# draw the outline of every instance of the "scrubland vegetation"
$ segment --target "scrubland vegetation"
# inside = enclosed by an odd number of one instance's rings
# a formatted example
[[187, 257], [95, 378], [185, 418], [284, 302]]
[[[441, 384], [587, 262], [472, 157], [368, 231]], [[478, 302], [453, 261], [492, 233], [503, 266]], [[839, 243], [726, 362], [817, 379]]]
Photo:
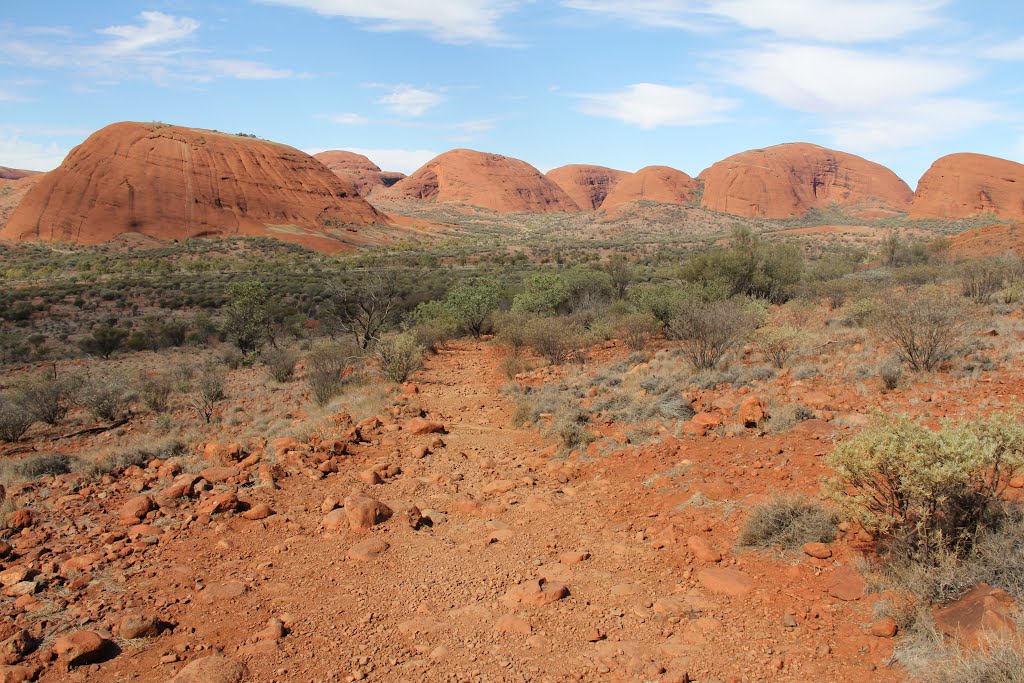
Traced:
[[[86, 468], [96, 476], [181, 447], [196, 430], [229, 429], [240, 411], [263, 436], [326, 428], [319, 418], [342, 406], [359, 419], [385, 403], [376, 377], [402, 384], [453, 338], [484, 338], [504, 355], [505, 392], [517, 402], [514, 424], [535, 426], [556, 441], [562, 454], [607, 447], [610, 425], [622, 432], [619, 442], [640, 444], [682, 434], [700, 390], [753, 388], [768, 399], [766, 414], [751, 427], [763, 434], [783, 434], [817, 414], [771, 388], [775, 379], [844, 381], [861, 393], [886, 394], [937, 372], [965, 382], [1011, 361], [1018, 353], [1019, 310], [1024, 294], [1024, 262], [1014, 256], [956, 262], [943, 235], [910, 238], [894, 230], [876, 245], [824, 244], [759, 233], [745, 223], [700, 242], [657, 244], [643, 236], [634, 252], [608, 240], [502, 242], [488, 251], [486, 229], [458, 249], [445, 242], [430, 250], [409, 248], [335, 259], [267, 240], [199, 241], [161, 250], [120, 253], [109, 247], [64, 251], [32, 246], [8, 247], [2, 258], [0, 436], [10, 455], [26, 440], [58, 440], [83, 429], [115, 430], [129, 420], [144, 421], [151, 438], [167, 445], [125, 448], [88, 464], [56, 453], [5, 462], [0, 478], [11, 482]], [[1018, 681], [1022, 670], [1019, 643], [1003, 642], [976, 653], [961, 651], [936, 635], [926, 606], [955, 598], [982, 581], [1024, 600], [1024, 512], [1002, 498], [1008, 481], [1024, 468], [1024, 428], [1014, 412], [991, 412], [972, 419], [923, 425], [915, 419], [878, 413], [862, 431], [838, 443], [826, 462], [833, 472], [820, 497], [781, 496], [750, 510], [738, 547], [787, 551], [835, 538], [837, 520], [858, 525], [877, 545], [870, 570], [880, 588], [909, 594], [914, 599], [893, 611], [906, 637], [898, 655], [912, 673], [928, 680]], [[282, 420], [269, 408], [243, 408], [237, 401], [240, 382], [263, 381], [294, 402]], [[628, 357], [603, 352], [618, 345], [626, 347]]]

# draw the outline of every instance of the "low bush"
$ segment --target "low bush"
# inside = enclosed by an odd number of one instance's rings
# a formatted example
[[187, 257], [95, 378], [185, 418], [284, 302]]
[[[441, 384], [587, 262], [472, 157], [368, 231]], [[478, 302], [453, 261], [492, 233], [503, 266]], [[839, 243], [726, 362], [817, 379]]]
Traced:
[[829, 542], [835, 539], [837, 524], [836, 515], [817, 502], [801, 495], [786, 495], [777, 497], [754, 507], [738, 538], [738, 544], [743, 547], [762, 548], [782, 547], [785, 551], [797, 548], [809, 542]]
[[135, 398], [134, 393], [127, 387], [127, 383], [123, 379], [116, 377], [95, 378], [85, 385], [81, 395], [83, 406], [88, 409], [95, 419], [103, 421], [115, 421], [120, 419], [126, 412]]
[[974, 323], [975, 315], [962, 299], [936, 286], [927, 286], [914, 291], [891, 294], [884, 300], [874, 316], [874, 327], [878, 335], [889, 344], [899, 359], [915, 371], [932, 371], [951, 358], [963, 344]]
[[15, 442], [20, 440], [36, 420], [33, 416], [15, 397], [8, 395], [0, 395], [0, 441]]
[[224, 388], [226, 379], [222, 370], [215, 366], [209, 365], [200, 370], [194, 386], [194, 392], [189, 399], [189, 407], [208, 424], [212, 421], [212, 417], [220, 403], [227, 399]]
[[731, 349], [744, 341], [757, 326], [759, 314], [749, 306], [745, 300], [737, 298], [722, 301], [706, 302], [691, 300], [681, 305], [667, 327], [672, 336], [681, 341], [684, 352], [698, 370], [713, 370]]
[[173, 377], [166, 373], [157, 373], [153, 374], [141, 374], [136, 384], [138, 393], [144, 405], [151, 411], [158, 414], [166, 412], [169, 406], [170, 398], [173, 393], [175, 385]]
[[262, 352], [262, 359], [267, 368], [268, 375], [274, 380], [282, 383], [290, 381], [293, 378], [298, 357], [294, 350], [290, 348], [284, 348], [272, 347]]
[[754, 342], [758, 349], [772, 365], [778, 369], [782, 369], [793, 355], [799, 352], [807, 341], [808, 335], [799, 329], [785, 325], [778, 326], [773, 325], [763, 327], [757, 330], [754, 335]]
[[825, 481], [829, 495], [853, 519], [880, 535], [889, 552], [927, 563], [949, 552], [959, 556], [970, 551], [978, 537], [998, 524], [1002, 516], [1001, 494], [1008, 480], [1024, 469], [1024, 428], [1014, 414], [998, 413], [966, 423], [942, 422], [939, 430], [932, 430], [909, 418], [878, 415], [873, 424], [836, 446], [826, 462], [837, 475]]
[[20, 482], [32, 481], [43, 476], [55, 476], [71, 472], [76, 462], [71, 456], [61, 453], [33, 455], [19, 460], [7, 460], [0, 462], [0, 481], [10, 484]]
[[82, 383], [76, 376], [59, 377], [45, 375], [34, 378], [19, 386], [16, 392], [17, 400], [22, 406], [36, 421], [40, 421], [52, 426], [60, 424], [77, 401]]
[[321, 342], [312, 349], [306, 357], [304, 377], [313, 399], [316, 404], [321, 406], [326, 405], [340, 391], [342, 384], [342, 374], [358, 357], [358, 353], [352, 345], [344, 342]]
[[382, 373], [388, 379], [397, 383], [405, 382], [411, 374], [422, 367], [425, 348], [419, 344], [414, 334], [409, 331], [386, 336], [379, 340], [374, 350]]

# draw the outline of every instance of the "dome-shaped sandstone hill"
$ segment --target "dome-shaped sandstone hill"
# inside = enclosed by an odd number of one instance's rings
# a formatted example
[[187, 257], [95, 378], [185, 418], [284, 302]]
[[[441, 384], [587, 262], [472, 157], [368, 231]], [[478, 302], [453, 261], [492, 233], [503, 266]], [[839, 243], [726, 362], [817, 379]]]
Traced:
[[240, 234], [270, 236], [323, 248], [323, 240], [351, 241], [347, 234], [352, 228], [387, 223], [387, 218], [354, 193], [352, 185], [345, 183], [312, 157], [291, 147], [250, 137], [156, 123], [122, 122], [102, 128], [73, 150], [59, 168], [47, 174], [25, 196], [0, 233], [5, 239], [80, 244], [101, 244], [129, 232], [164, 240]]
[[329, 150], [312, 155], [342, 179], [348, 179], [354, 182], [357, 191], [361, 196], [365, 196], [378, 187], [391, 187], [406, 176], [401, 173], [383, 171], [372, 161], [367, 156], [343, 150]]
[[857, 156], [806, 143], [790, 143], [736, 154], [716, 163], [701, 173], [699, 177], [704, 183], [702, 207], [738, 216], [781, 218], [804, 216], [811, 208], [822, 208], [834, 203], [863, 210], [907, 211], [913, 195], [907, 184], [887, 168]]
[[527, 163], [517, 159], [465, 149], [458, 149], [441, 154], [392, 187], [376, 193], [382, 199], [400, 200], [413, 199], [437, 202], [454, 202], [490, 209], [501, 213], [514, 212], [575, 212], [580, 208], [561, 187]]
[[961, 218], [990, 212], [1001, 218], [1018, 220], [1024, 218], [1024, 165], [1000, 158], [970, 153], [959, 153], [946, 156], [935, 161], [919, 182], [910, 213], [910, 218]]
[[27, 177], [37, 175], [41, 172], [0, 166], [0, 180], [16, 180]]
[[684, 204], [690, 201], [699, 187], [698, 182], [684, 172], [665, 166], [648, 166], [626, 176], [613, 188], [600, 207], [605, 212], [614, 212], [633, 201], [648, 201], [675, 204]]
[[550, 170], [545, 176], [554, 182], [566, 192], [579, 208], [585, 211], [598, 209], [612, 189], [624, 178], [631, 175], [627, 172], [601, 166], [573, 164], [560, 167]]

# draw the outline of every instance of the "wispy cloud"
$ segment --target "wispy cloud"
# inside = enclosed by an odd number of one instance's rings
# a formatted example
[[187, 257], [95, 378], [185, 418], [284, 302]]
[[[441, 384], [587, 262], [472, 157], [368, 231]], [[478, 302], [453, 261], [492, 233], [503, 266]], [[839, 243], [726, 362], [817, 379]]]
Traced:
[[679, 87], [640, 82], [614, 92], [578, 95], [581, 101], [578, 110], [589, 115], [614, 119], [649, 130], [662, 126], [690, 126], [708, 124], [722, 120], [725, 113], [737, 106], [737, 101], [713, 95], [700, 86]]
[[202, 83], [224, 78], [244, 80], [274, 80], [302, 75], [257, 61], [220, 56], [210, 58], [209, 51], [196, 44], [202, 24], [193, 18], [149, 11], [138, 14], [136, 23], [114, 25], [94, 31], [99, 40], [82, 39], [60, 28], [50, 32], [38, 30], [19, 36], [11, 29], [0, 28], [0, 41], [4, 46], [0, 62], [42, 69], [61, 69], [77, 74], [76, 88], [90, 90], [92, 85], [114, 83], [132, 80], [145, 80], [158, 85], [173, 85]]
[[993, 59], [1015, 61], [1024, 61], [1024, 36], [1015, 40], [990, 47], [982, 52], [983, 56]]
[[402, 84], [393, 87], [390, 93], [379, 98], [377, 102], [386, 106], [394, 112], [404, 116], [417, 117], [421, 116], [431, 109], [441, 104], [446, 98], [437, 92]]
[[316, 116], [317, 118], [341, 125], [363, 125], [369, 123], [369, 118], [356, 113], [342, 113], [340, 114], [324, 114]]
[[443, 0], [439, 2], [427, 2], [420, 0], [259, 0], [264, 3], [304, 9], [329, 17], [338, 17], [356, 21], [370, 31], [405, 31], [421, 33], [441, 42], [458, 44], [469, 43], [482, 43], [506, 46], [514, 41], [502, 31], [499, 25], [502, 18], [519, 7], [523, 0]]
[[110, 36], [110, 40], [95, 48], [103, 54], [114, 56], [138, 52], [158, 46], [181, 43], [198, 31], [200, 24], [197, 20], [187, 17], [178, 17], [155, 11], [144, 11], [138, 15], [142, 23], [112, 26], [101, 29], [97, 33], [106, 36]]
[[804, 44], [774, 43], [726, 54], [721, 70], [723, 78], [740, 86], [768, 97], [785, 106], [803, 111], [821, 113], [869, 112], [890, 106], [895, 102], [906, 102], [953, 89], [969, 81], [973, 76], [972, 70], [957, 62]]
[[563, 0], [563, 6], [648, 26], [701, 30], [738, 27], [755, 31], [767, 31], [779, 37], [833, 43], [877, 42], [907, 35], [939, 24], [942, 20], [940, 10], [948, 4], [947, 0], [783, 0]]

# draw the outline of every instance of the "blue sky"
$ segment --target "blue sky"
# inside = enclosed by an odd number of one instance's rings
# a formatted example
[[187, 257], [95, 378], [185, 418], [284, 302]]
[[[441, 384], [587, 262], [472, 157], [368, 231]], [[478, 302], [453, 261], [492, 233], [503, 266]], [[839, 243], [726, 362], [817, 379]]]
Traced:
[[934, 0], [234, 0], [153, 0], [147, 3], [107, 0], [101, 3], [59, 2], [5, 3], [0, 13], [0, 165], [48, 170], [92, 131], [118, 120], [159, 121], [234, 132], [249, 132], [311, 151], [340, 148], [364, 151], [386, 170], [410, 172], [437, 153], [461, 146], [519, 157], [544, 170], [568, 163], [592, 163], [630, 170], [653, 164], [672, 165], [693, 175], [728, 154], [784, 142], [807, 141], [855, 153], [889, 166], [913, 186], [934, 159], [951, 152], [974, 151], [1024, 162], [1024, 2]]

